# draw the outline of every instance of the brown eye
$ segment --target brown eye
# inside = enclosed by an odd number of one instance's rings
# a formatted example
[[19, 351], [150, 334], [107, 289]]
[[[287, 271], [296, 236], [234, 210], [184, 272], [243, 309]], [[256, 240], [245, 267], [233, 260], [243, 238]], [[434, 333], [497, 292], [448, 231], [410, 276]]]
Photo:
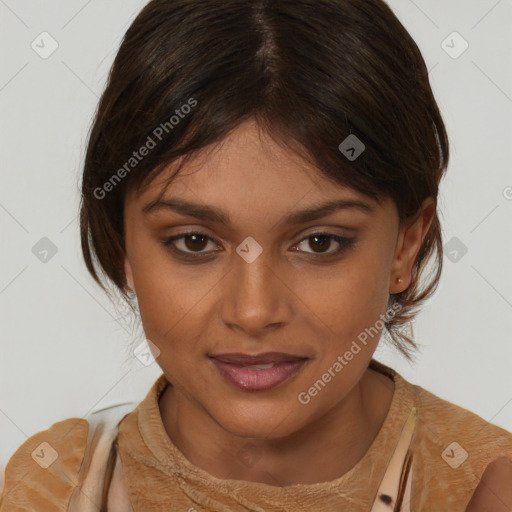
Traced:
[[[197, 232], [184, 232], [171, 237], [161, 243], [178, 257], [184, 260], [200, 262], [200, 258], [210, 256], [216, 252], [215, 248], [218, 247], [212, 238], [203, 233]], [[293, 247], [305, 246], [301, 249], [293, 249], [299, 252], [303, 252], [311, 255], [311, 258], [321, 258], [325, 259], [339, 255], [350, 248], [354, 246], [356, 242], [356, 238], [347, 238], [330, 233], [319, 232], [309, 235]], [[212, 250], [206, 250], [210, 242], [213, 246]], [[334, 250], [330, 250], [333, 246], [333, 240], [335, 243]]]
[[[214, 242], [211, 238], [206, 235], [201, 233], [192, 232], [190, 233], [182, 233], [169, 238], [163, 242], [165, 246], [169, 247], [174, 251], [179, 253], [190, 254], [196, 253], [203, 254], [204, 249], [207, 247], [209, 242]], [[210, 250], [205, 252], [211, 252]]]
[[[299, 242], [296, 246], [297, 247], [308, 242], [307, 247], [313, 250], [311, 251], [304, 250], [302, 251], [314, 255], [318, 255], [320, 256], [325, 255], [329, 256], [338, 254], [355, 244], [355, 239], [351, 239], [329, 233], [313, 233]], [[329, 251], [332, 245], [332, 241], [335, 241], [339, 247], [333, 251]]]
[[207, 237], [201, 235], [195, 234], [191, 234], [193, 235], [188, 235], [183, 238], [185, 247], [192, 251], [200, 251], [204, 249], [208, 241]]
[[308, 238], [310, 242], [309, 246], [313, 249], [314, 252], [319, 252], [321, 253], [326, 251], [331, 245], [332, 239], [326, 235], [316, 235]]

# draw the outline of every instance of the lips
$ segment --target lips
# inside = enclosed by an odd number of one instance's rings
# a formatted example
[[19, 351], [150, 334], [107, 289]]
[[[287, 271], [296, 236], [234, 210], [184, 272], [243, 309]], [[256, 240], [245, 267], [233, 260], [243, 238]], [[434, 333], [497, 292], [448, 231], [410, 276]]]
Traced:
[[256, 365], [262, 365], [286, 363], [294, 363], [299, 361], [308, 359], [307, 357], [288, 354], [280, 352], [268, 352], [256, 355], [251, 355], [239, 353], [232, 353], [214, 354], [207, 356], [209, 357], [225, 363], [240, 367], [244, 367]]
[[[269, 390], [278, 386], [286, 381], [299, 372], [307, 362], [307, 358], [298, 358], [295, 356], [295, 361], [273, 362], [268, 363], [252, 364], [242, 366], [224, 362], [216, 358], [209, 358], [223, 378], [230, 384], [244, 391], [252, 392]], [[261, 356], [256, 356], [256, 360], [261, 360]], [[287, 354], [287, 358], [291, 357]]]
[[252, 392], [269, 390], [283, 383], [299, 372], [310, 358], [303, 356], [279, 352], [267, 352], [254, 355], [239, 353], [208, 354], [209, 359], [228, 383], [244, 391]]

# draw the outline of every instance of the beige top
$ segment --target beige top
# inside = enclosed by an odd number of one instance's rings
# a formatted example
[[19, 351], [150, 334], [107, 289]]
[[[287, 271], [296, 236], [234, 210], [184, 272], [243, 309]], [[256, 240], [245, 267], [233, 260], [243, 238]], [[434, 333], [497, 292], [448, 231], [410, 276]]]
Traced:
[[392, 378], [396, 385], [390, 408], [382, 426], [363, 458], [348, 472], [333, 481], [280, 487], [254, 482], [218, 479], [188, 461], [167, 436], [159, 411], [158, 400], [168, 383], [163, 373], [155, 382], [144, 400], [133, 409], [129, 404], [101, 412], [94, 419], [72, 418], [56, 423], [26, 440], [11, 458], [6, 468], [5, 485], [0, 503], [0, 512], [44, 510], [53, 511], [74, 511], [145, 512], [163, 510], [202, 511], [301, 512], [305, 510], [327, 512], [345, 510], [370, 512], [464, 511], [488, 463], [505, 454], [512, 460], [512, 434], [469, 411], [442, 399], [404, 379], [390, 368], [372, 359], [370, 366]]

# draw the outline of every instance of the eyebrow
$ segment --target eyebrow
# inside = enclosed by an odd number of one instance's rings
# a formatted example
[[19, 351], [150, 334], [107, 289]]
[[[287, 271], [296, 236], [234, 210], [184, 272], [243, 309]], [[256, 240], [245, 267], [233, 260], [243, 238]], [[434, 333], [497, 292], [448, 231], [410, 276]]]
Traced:
[[[145, 214], [160, 210], [171, 210], [176, 213], [197, 218], [201, 220], [226, 225], [230, 224], [229, 214], [225, 210], [217, 209], [201, 204], [188, 202], [181, 199], [173, 198], [154, 200], [143, 207], [142, 212]], [[366, 202], [354, 199], [339, 199], [312, 206], [306, 209], [290, 212], [281, 219], [281, 223], [291, 225], [304, 223], [320, 219], [339, 210], [354, 209], [367, 213], [373, 213], [375, 208]]]

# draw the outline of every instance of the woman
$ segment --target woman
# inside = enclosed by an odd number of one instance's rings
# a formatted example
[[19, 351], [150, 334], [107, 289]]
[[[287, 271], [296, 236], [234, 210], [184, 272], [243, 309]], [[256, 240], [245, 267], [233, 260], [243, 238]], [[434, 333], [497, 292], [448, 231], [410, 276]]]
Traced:
[[[512, 505], [512, 434], [402, 378], [397, 372], [372, 358], [383, 330], [409, 361], [417, 345], [403, 330], [436, 288], [442, 269], [442, 239], [436, 204], [440, 181], [448, 165], [449, 141], [418, 46], [382, 0], [222, 0], [152, 0], [128, 29], [116, 58], [91, 131], [83, 174], [81, 213], [82, 248], [88, 270], [102, 288], [110, 280], [140, 314], [149, 348], [163, 372], [141, 404], [104, 411], [92, 418], [69, 418], [28, 439], [9, 460], [0, 511], [14, 510], [22, 504], [38, 510], [94, 510], [403, 511], [509, 510]], [[426, 263], [433, 259], [435, 272], [425, 277]]]

